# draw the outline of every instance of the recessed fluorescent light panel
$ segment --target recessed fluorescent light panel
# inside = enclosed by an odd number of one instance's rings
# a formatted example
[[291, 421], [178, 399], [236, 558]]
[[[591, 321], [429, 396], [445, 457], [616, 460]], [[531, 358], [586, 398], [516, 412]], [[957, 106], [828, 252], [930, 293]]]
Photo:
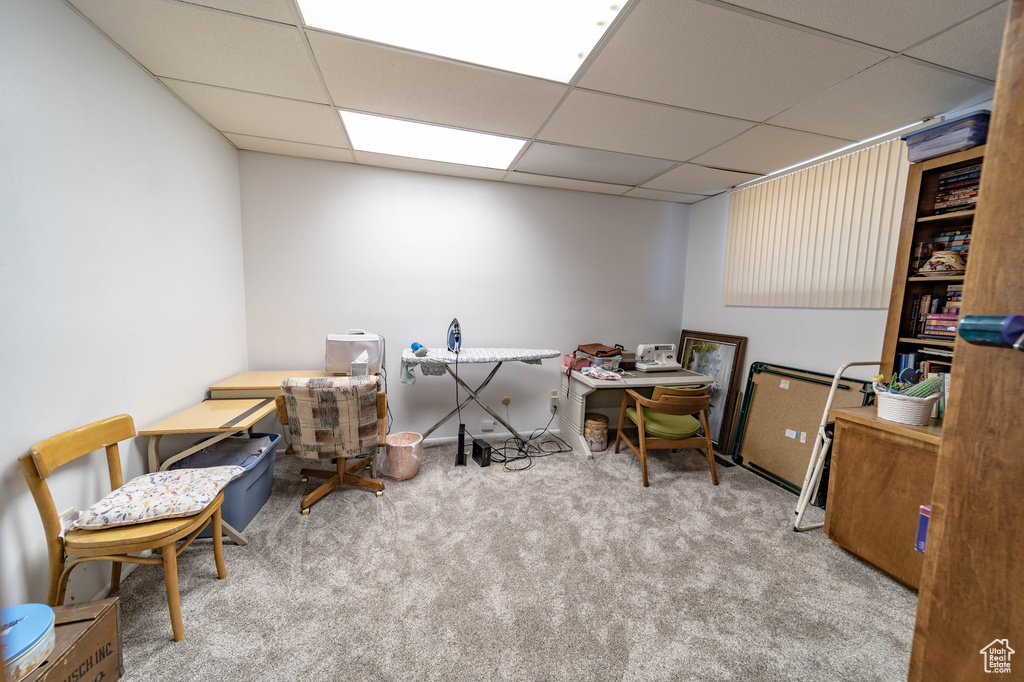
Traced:
[[420, 0], [298, 0], [305, 24], [337, 33], [495, 68], [568, 83], [626, 2], [611, 0], [517, 0], [513, 2], [493, 0], [439, 0], [431, 3]]
[[338, 109], [355, 150], [504, 170], [508, 167], [524, 145], [524, 140], [404, 120], [382, 117]]

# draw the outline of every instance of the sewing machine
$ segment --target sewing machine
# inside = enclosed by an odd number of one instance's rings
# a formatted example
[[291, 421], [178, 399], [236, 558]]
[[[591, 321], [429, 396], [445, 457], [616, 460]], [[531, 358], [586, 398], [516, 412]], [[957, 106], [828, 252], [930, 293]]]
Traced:
[[636, 353], [636, 370], [645, 372], [681, 370], [681, 365], [676, 360], [676, 345], [668, 343], [660, 344], [642, 344], [638, 346]]

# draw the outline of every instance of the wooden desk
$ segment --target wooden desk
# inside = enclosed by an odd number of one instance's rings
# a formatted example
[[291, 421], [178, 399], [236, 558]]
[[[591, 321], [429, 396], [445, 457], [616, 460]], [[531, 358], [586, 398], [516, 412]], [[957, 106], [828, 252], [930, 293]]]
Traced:
[[282, 382], [287, 379], [297, 377], [326, 378], [334, 376], [322, 370], [272, 370], [268, 371], [246, 371], [210, 386], [209, 391], [211, 399], [246, 398], [272, 398], [279, 394]]
[[[175, 462], [228, 437], [249, 430], [261, 420], [276, 411], [274, 398], [262, 398], [208, 400], [169, 417], [144, 429], [139, 430], [137, 434], [150, 436], [148, 451], [149, 471], [166, 470]], [[179, 434], [194, 434], [213, 433], [215, 434], [161, 462], [159, 454], [159, 443], [162, 435]], [[240, 545], [247, 544], [247, 538], [225, 521], [222, 525], [225, 533]]]
[[877, 418], [874, 406], [849, 408], [834, 408], [828, 413], [836, 420], [832, 452], [824, 532], [835, 544], [856, 554], [912, 588], [919, 587], [924, 555], [914, 549], [921, 505], [931, 504], [937, 456], [941, 437], [941, 422], [933, 419], [931, 425], [920, 428]]
[[712, 377], [687, 370], [652, 372], [635, 371], [617, 381], [598, 380], [584, 375], [578, 371], [572, 371], [568, 378], [563, 366], [560, 381], [559, 434], [573, 449], [578, 454], [590, 460], [593, 456], [584, 436], [585, 415], [588, 411], [602, 413], [609, 417], [609, 429], [616, 428], [624, 388], [645, 388], [657, 386], [676, 386], [713, 384]]

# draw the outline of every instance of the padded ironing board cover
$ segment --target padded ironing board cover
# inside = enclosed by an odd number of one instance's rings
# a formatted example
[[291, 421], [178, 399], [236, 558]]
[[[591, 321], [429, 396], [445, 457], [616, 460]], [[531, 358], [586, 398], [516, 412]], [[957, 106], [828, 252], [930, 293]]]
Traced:
[[418, 365], [424, 376], [437, 376], [445, 374], [447, 365], [456, 364], [456, 358], [459, 364], [482, 363], [493, 363], [518, 361], [530, 364], [540, 364], [542, 359], [559, 357], [560, 351], [543, 349], [498, 348], [467, 348], [460, 351], [457, 358], [455, 353], [444, 349], [429, 349], [426, 355], [422, 357], [416, 356], [411, 349], [404, 349], [402, 357], [401, 381], [409, 385], [415, 383], [414, 367]]

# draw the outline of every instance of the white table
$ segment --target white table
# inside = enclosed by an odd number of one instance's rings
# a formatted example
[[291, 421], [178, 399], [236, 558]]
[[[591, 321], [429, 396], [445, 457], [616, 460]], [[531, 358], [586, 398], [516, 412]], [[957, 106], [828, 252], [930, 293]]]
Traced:
[[[402, 382], [411, 384], [415, 382], [414, 367], [418, 366], [424, 375], [442, 375], [446, 372], [454, 378], [457, 383], [467, 391], [468, 397], [424, 433], [424, 439], [454, 415], [472, 399], [501, 424], [515, 437], [524, 442], [524, 438], [498, 414], [483, 402], [478, 394], [492, 379], [504, 362], [518, 361], [530, 364], [539, 364], [542, 359], [558, 357], [561, 353], [555, 350], [542, 349], [492, 348], [465, 348], [457, 354], [446, 349], [429, 349], [424, 357], [416, 356], [411, 349], [404, 349], [402, 357]], [[483, 363], [495, 365], [484, 381], [475, 389], [471, 389], [449, 366], [456, 364], [476, 364]]]
[[[659, 386], [676, 386], [713, 384], [712, 377], [688, 370], [650, 372], [630, 371], [617, 381], [599, 380], [573, 370], [568, 378], [563, 368], [559, 395], [560, 399], [560, 436], [581, 456], [590, 459], [594, 457], [584, 437], [585, 412], [600, 412], [609, 417], [609, 427], [617, 427], [622, 395], [624, 388], [639, 388]], [[592, 404], [588, 411], [588, 401]]]

